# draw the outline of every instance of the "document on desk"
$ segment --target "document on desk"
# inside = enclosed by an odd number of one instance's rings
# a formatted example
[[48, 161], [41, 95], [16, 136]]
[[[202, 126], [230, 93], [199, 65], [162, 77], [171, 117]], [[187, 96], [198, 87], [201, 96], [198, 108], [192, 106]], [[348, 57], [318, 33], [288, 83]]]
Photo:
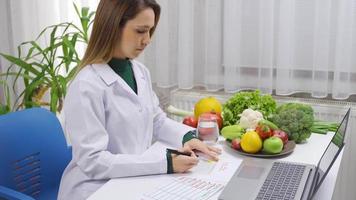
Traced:
[[142, 200], [206, 200], [217, 193], [218, 191], [223, 190], [224, 184], [217, 183], [192, 177], [186, 177], [178, 177], [173, 180], [168, 184], [160, 187], [150, 193], [143, 195]]
[[206, 200], [215, 195], [222, 190], [237, 169], [240, 165], [243, 160], [235, 158], [230, 159], [222, 156], [218, 162], [210, 161], [204, 159], [200, 159], [198, 165], [192, 169], [190, 173], [184, 174], [179, 175], [179, 177], [172, 177], [172, 180], [167, 183], [159, 186], [153, 190], [142, 195], [141, 200], [173, 200], [177, 199], [188, 200]]
[[198, 165], [191, 170], [193, 172], [188, 176], [193, 176], [198, 178], [207, 179], [211, 181], [225, 183], [227, 183], [235, 172], [242, 162], [242, 160], [240, 159], [227, 159], [223, 157], [217, 162], [211, 161], [204, 161], [200, 160]]

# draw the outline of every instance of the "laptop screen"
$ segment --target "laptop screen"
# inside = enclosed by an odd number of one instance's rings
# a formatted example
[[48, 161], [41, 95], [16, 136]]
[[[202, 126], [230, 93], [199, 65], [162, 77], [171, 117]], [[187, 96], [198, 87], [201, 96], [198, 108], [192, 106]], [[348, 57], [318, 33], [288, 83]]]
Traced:
[[327, 173], [331, 167], [339, 152], [342, 148], [344, 144], [344, 139], [346, 131], [348, 121], [350, 113], [350, 109], [349, 109], [340, 124], [340, 125], [332, 139], [325, 151], [318, 164], [318, 170], [319, 174], [317, 174], [316, 181], [316, 187], [314, 193], [319, 188]]

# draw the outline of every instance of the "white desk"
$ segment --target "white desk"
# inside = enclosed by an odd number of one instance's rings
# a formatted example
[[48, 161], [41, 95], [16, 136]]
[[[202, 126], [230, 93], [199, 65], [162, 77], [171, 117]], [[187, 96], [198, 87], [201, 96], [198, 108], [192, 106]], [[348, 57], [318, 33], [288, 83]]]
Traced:
[[[173, 175], [164, 175], [148, 176], [128, 178], [121, 178], [113, 179], [109, 181], [88, 198], [88, 200], [100, 200], [133, 199], [140, 199], [142, 194], [149, 192], [174, 176], [182, 176], [178, 174]], [[286, 157], [279, 159], [280, 160], [299, 162], [316, 165], [330, 141], [333, 134], [331, 133], [326, 135], [312, 134], [307, 143], [297, 145], [293, 153]], [[331, 169], [314, 199], [325, 200], [331, 199], [333, 193], [341, 158], [343, 153], [342, 151]], [[219, 141], [223, 151], [221, 157], [231, 159], [237, 158], [238, 159], [244, 159], [245, 157], [237, 153], [232, 149], [226, 145], [224, 141]], [[210, 199], [217, 199], [218, 194]]]

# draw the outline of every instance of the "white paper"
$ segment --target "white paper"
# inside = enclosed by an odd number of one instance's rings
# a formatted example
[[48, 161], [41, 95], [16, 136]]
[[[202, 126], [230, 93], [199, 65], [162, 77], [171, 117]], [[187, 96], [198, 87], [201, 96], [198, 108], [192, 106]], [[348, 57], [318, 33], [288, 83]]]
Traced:
[[[242, 160], [237, 158], [233, 158], [221, 157], [219, 161], [217, 162], [205, 159], [199, 159], [198, 165], [191, 169], [189, 173], [182, 174], [178, 177], [174, 177], [167, 183], [161, 185], [157, 187], [153, 190], [144, 194], [141, 198], [143, 200], [173, 200], [177, 199], [188, 200], [205, 200], [217, 195], [224, 187], [226, 185], [242, 162]], [[161, 151], [167, 147], [160, 143], [156, 143], [151, 150], [157, 151]]]
[[174, 179], [168, 184], [163, 185], [155, 190], [149, 193], [143, 195], [142, 199], [145, 200], [207, 200], [218, 192], [223, 189], [224, 185], [222, 184], [204, 180], [198, 178], [190, 177], [179, 177]]

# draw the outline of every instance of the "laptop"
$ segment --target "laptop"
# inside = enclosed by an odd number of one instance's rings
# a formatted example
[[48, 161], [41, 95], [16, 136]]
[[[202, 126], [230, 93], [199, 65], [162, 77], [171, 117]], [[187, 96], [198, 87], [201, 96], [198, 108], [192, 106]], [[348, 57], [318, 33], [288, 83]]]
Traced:
[[338, 129], [320, 159], [317, 166], [307, 164], [252, 158], [245, 158], [241, 165], [236, 171], [220, 195], [218, 200], [231, 200], [242, 199], [246, 200], [251, 199], [261, 200], [270, 199], [277, 200], [281, 199], [285, 200], [292, 199], [312, 199], [314, 195], [321, 185], [343, 147], [350, 112], [349, 108]]

